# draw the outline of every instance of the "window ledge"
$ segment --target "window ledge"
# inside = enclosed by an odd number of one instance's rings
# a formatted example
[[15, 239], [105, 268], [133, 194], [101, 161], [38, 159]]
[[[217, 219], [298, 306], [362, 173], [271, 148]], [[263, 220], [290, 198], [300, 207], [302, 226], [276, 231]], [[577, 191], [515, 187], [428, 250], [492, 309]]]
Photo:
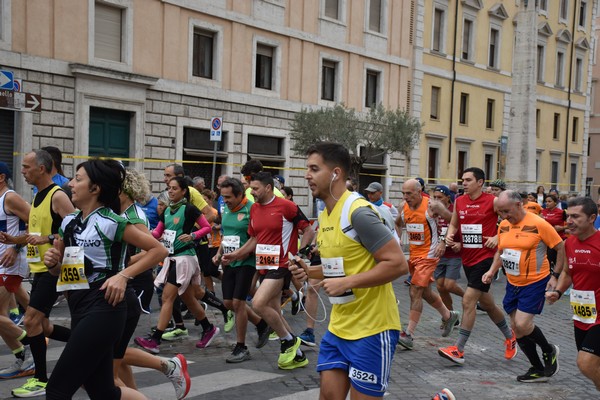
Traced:
[[324, 22], [332, 23], [343, 27], [347, 27], [347, 25], [344, 21], [335, 19], [328, 17], [324, 16], [320, 16], [320, 18], [319, 19]]
[[86, 76], [90, 76], [98, 78], [108, 78], [108, 79], [124, 81], [142, 86], [153, 86], [158, 82], [158, 78], [126, 72], [100, 67], [74, 63], [75, 64], [69, 64], [72, 74], [76, 76], [81, 75]]

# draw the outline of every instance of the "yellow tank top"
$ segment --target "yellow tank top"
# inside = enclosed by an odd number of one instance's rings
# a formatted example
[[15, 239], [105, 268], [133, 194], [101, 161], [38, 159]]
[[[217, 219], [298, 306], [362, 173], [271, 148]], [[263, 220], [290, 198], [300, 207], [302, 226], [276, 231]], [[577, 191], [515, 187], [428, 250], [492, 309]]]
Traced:
[[[61, 190], [59, 186], [54, 186], [47, 194], [41, 203], [36, 207], [33, 203], [30, 210], [28, 230], [29, 234], [38, 234], [41, 236], [47, 236], [51, 234], [52, 222], [51, 204], [53, 195], [56, 191]], [[28, 262], [31, 255], [39, 253], [39, 261], [33, 262], [29, 262], [29, 266], [32, 273], [46, 272], [47, 268], [43, 262], [44, 253], [53, 245], [46, 244], [35, 246], [28, 245]], [[37, 247], [37, 252], [35, 251], [35, 247]]]
[[[387, 330], [400, 330], [400, 318], [391, 282], [383, 285], [370, 288], [358, 289], [352, 288], [357, 300], [344, 304], [334, 304], [332, 308], [329, 329], [335, 335], [347, 340], [354, 340], [374, 335]], [[326, 209], [320, 214], [317, 242], [321, 257], [326, 258], [342, 257], [345, 275], [349, 276], [370, 270], [376, 265], [376, 261], [368, 250], [359, 243], [343, 233], [340, 227], [340, 220], [344, 203], [351, 192], [346, 191], [339, 200], [330, 215]], [[369, 203], [364, 199], [357, 199], [351, 204], [349, 216], [359, 207], [369, 207]]]

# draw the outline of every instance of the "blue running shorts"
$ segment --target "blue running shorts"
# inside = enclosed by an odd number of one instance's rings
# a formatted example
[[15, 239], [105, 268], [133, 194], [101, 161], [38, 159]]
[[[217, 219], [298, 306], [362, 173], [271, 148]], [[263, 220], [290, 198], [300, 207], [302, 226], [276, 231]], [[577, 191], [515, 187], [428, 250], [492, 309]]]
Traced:
[[376, 397], [383, 397], [388, 387], [392, 361], [399, 338], [399, 330], [388, 330], [377, 334], [356, 340], [347, 340], [340, 338], [328, 331], [323, 337], [321, 341], [317, 365], [317, 372], [335, 369], [340, 369], [347, 371], [352, 385], [357, 391], [366, 395]]
[[503, 306], [506, 313], [509, 314], [517, 309], [528, 314], [541, 314], [545, 300], [545, 291], [548, 280], [549, 282], [550, 275], [547, 277], [537, 282], [524, 286], [514, 286], [507, 281], [506, 286], [506, 293], [503, 302]]

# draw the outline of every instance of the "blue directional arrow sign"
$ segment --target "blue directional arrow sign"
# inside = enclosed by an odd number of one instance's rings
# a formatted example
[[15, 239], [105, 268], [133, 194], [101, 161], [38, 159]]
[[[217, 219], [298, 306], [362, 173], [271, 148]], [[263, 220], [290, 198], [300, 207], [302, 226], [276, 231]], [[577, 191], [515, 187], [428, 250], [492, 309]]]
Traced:
[[14, 86], [14, 75], [12, 71], [4, 70], [0, 70], [0, 89], [9, 90], [13, 90]]

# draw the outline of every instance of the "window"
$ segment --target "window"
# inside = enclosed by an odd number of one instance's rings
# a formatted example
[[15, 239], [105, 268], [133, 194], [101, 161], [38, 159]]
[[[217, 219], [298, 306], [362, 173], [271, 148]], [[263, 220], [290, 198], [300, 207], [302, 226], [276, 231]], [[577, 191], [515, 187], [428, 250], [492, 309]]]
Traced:
[[378, 103], [378, 93], [379, 75], [379, 71], [367, 70], [366, 75], [366, 84], [365, 103], [365, 107], [372, 107]]
[[559, 136], [560, 130], [560, 114], [558, 113], [554, 113], [553, 134], [553, 138], [554, 140], [558, 140], [560, 135]]
[[443, 9], [435, 8], [434, 12], [432, 44], [432, 50], [438, 52], [444, 52], [443, 42], [444, 38], [445, 26], [445, 13]]
[[184, 127], [183, 147], [185, 152], [199, 151], [203, 151], [208, 154], [212, 154], [215, 142], [217, 145], [217, 151], [226, 151], [225, 147], [227, 139], [227, 132], [223, 130], [222, 134], [221, 141], [217, 142], [210, 141], [210, 129], [203, 129]]
[[488, 66], [492, 68], [498, 68], [499, 64], [498, 62], [499, 50], [499, 44], [500, 46], [499, 38], [500, 34], [499, 30], [493, 28], [490, 30], [489, 55]]
[[438, 175], [437, 167], [438, 165], [439, 149], [435, 147], [429, 147], [428, 152], [428, 172], [427, 176], [428, 178], [427, 183], [432, 184], [437, 183], [435, 177], [439, 176]]
[[382, 0], [370, 0], [369, 5], [369, 30], [375, 32], [381, 32], [382, 28], [382, 22], [381, 24], [382, 16]]
[[122, 39], [123, 17], [123, 9], [106, 4], [95, 2], [94, 27], [94, 57], [102, 59], [120, 62], [122, 61]]
[[462, 59], [467, 60], [471, 60], [472, 56], [471, 53], [471, 48], [473, 29], [473, 21], [468, 19], [464, 19], [463, 24], [463, 32], [462, 55]]
[[560, 0], [560, 6], [559, 15], [559, 19], [566, 22], [568, 20], [568, 16], [569, 0]]
[[579, 18], [578, 23], [579, 27], [584, 28], [585, 28], [587, 15], [587, 2], [583, 0], [581, 0], [580, 6], [579, 9]]
[[579, 118], [577, 117], [573, 117], [572, 126], [572, 136], [571, 141], [573, 142], [577, 142], [578, 138], [579, 120]]
[[340, 0], [325, 0], [325, 8], [324, 12], [325, 16], [332, 19], [339, 20], [339, 6]]
[[248, 150], [247, 150], [249, 154], [260, 154], [270, 156], [283, 156], [283, 149], [284, 141], [282, 138], [249, 134], [248, 137]]
[[540, 82], [544, 82], [544, 69], [545, 47], [542, 45], [538, 44], [537, 47], [537, 59], [536, 57], [537, 64], [536, 71], [537, 81]]
[[274, 48], [263, 44], [257, 44], [256, 57], [255, 87], [268, 90], [272, 90], [273, 82], [273, 62]]
[[583, 65], [583, 61], [580, 57], [576, 59], [575, 74], [575, 88], [574, 86], [575, 91], [580, 92], [582, 91], [582, 83]]
[[557, 187], [558, 181], [558, 176], [559, 162], [557, 161], [552, 161], [551, 164], [551, 183], [553, 187]]
[[570, 167], [570, 189], [568, 189], [572, 192], [576, 192], [577, 174], [577, 163], [573, 162], [571, 162]]
[[484, 157], [484, 168], [485, 176], [490, 180], [493, 175], [494, 158], [493, 154], [487, 153], [486, 153]]
[[467, 152], [465, 151], [458, 151], [457, 166], [457, 176], [462, 179], [463, 172], [467, 167], [467, 161], [468, 163], [467, 156]]
[[438, 87], [433, 86], [431, 90], [431, 103], [430, 118], [436, 120], [440, 119], [439, 118], [439, 112], [440, 92], [442, 90]]
[[540, 109], [536, 109], [536, 127], [535, 125], [536, 133], [536, 137], [539, 138], [540, 136], [540, 125], [541, 121], [540, 119], [541, 115], [541, 111]]
[[469, 95], [465, 93], [461, 93], [460, 98], [460, 108], [459, 123], [465, 125], [467, 124], [468, 118], [468, 109]]
[[493, 99], [487, 99], [486, 123], [486, 129], [493, 129], [494, 127], [494, 118], [495, 104], [495, 100]]
[[213, 79], [214, 37], [215, 33], [199, 29], [195, 29], [193, 37], [193, 65], [192, 72], [193, 76], [196, 76], [209, 79]]
[[547, 11], [548, 7], [548, 1], [546, 0], [539, 0], [539, 7], [540, 11]]
[[336, 76], [337, 62], [328, 60], [323, 60], [322, 65], [321, 99], [331, 101], [335, 101], [335, 86]]
[[556, 72], [556, 86], [561, 87], [563, 87], [564, 65], [565, 56], [563, 52], [559, 51], [558, 53], [557, 51]]

